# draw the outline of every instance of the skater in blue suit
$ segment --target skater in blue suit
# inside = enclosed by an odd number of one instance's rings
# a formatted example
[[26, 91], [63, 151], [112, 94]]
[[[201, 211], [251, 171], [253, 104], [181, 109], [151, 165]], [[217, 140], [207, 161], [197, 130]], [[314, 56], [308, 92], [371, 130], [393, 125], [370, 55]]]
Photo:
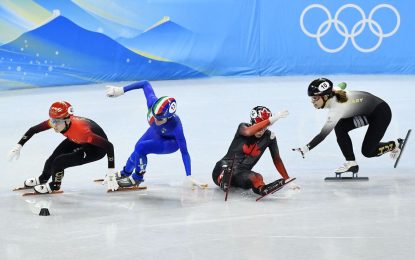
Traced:
[[143, 89], [147, 102], [148, 112], [147, 117], [150, 127], [137, 142], [133, 151], [122, 170], [114, 174], [117, 179], [120, 187], [131, 187], [139, 184], [144, 181], [143, 177], [146, 171], [147, 159], [147, 154], [169, 154], [180, 150], [187, 178], [192, 184], [203, 188], [208, 185], [200, 183], [191, 177], [191, 161], [186, 142], [181, 121], [179, 117], [176, 113], [176, 101], [173, 97], [165, 96], [158, 98], [155, 94], [150, 82], [143, 80], [124, 87], [107, 86], [107, 97], [118, 97], [129, 91], [137, 89]]

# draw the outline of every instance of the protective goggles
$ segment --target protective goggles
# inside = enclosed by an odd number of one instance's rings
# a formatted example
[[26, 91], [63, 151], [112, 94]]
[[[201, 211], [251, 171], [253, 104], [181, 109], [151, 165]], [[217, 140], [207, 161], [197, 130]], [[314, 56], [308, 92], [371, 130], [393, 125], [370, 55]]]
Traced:
[[314, 102], [318, 101], [321, 97], [322, 96], [311, 96], [311, 101]]
[[50, 121], [53, 125], [64, 124], [65, 122], [68, 118], [62, 119], [58, 119], [50, 118]]

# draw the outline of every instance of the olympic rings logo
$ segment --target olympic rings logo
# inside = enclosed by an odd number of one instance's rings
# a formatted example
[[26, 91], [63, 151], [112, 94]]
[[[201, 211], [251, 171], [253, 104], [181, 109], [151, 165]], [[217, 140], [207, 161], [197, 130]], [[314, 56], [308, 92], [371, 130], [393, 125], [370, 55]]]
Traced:
[[[302, 11], [300, 18], [300, 23], [302, 31], [308, 36], [312, 38], [316, 38], [320, 48], [325, 51], [331, 53], [335, 53], [341, 51], [347, 44], [350, 38], [354, 47], [361, 52], [372, 52], [379, 48], [383, 39], [391, 36], [395, 34], [399, 28], [400, 24], [400, 15], [396, 8], [389, 4], [380, 4], [374, 7], [370, 12], [367, 19], [365, 12], [358, 6], [354, 4], [346, 4], [339, 8], [335, 14], [334, 20], [329, 10], [324, 6], [320, 4], [311, 4]], [[318, 28], [315, 34], [311, 33], [305, 28], [304, 21], [304, 17], [309, 10], [314, 8], [322, 9], [327, 14], [327, 20], [322, 23]], [[396, 16], [396, 24], [392, 32], [384, 33], [382, 27], [373, 19], [374, 13], [383, 7], [391, 10]], [[366, 26], [367, 23], [371, 32], [378, 37], [377, 43], [372, 48], [363, 48], [357, 44], [356, 37], [362, 33]], [[334, 23], [334, 25], [336, 30], [344, 39], [341, 45], [336, 48], [329, 48], [322, 44], [321, 38], [328, 33]], [[352, 8], [358, 11], [362, 17], [360, 21], [356, 22], [353, 26], [350, 33], [348, 27], [339, 19], [340, 13], [348, 8]]]

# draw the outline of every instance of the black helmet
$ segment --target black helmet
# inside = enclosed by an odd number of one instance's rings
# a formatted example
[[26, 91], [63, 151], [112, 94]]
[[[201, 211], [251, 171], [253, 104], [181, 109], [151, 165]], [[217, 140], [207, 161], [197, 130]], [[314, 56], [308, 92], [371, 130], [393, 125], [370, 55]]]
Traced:
[[333, 82], [326, 78], [319, 78], [314, 80], [313, 80], [308, 87], [308, 96], [323, 96], [327, 95], [332, 96], [333, 94]]

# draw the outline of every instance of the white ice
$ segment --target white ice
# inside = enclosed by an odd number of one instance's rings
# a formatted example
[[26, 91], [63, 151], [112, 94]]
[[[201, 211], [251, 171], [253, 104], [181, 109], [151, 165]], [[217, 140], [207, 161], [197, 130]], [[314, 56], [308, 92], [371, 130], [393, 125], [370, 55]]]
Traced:
[[[158, 96], [167, 95], [174, 96], [178, 102], [178, 113], [182, 120], [192, 161], [192, 174], [197, 180], [209, 183], [207, 190], [192, 190], [184, 184], [185, 174], [180, 153], [168, 155], [150, 155], [144, 184], [149, 190], [110, 194], [106, 192], [106, 187], [91, 181], [106, 174], [106, 160], [66, 170], [62, 188], [65, 194], [24, 197], [11, 189], [21, 185], [25, 179], [39, 175], [47, 158], [63, 137], [51, 130], [36, 135], [23, 147], [19, 161], [7, 162], [6, 154], [30, 127], [48, 118], [48, 109], [51, 103], [58, 100], [67, 100], [74, 106], [76, 114], [90, 118], [101, 125], [115, 146], [116, 168], [122, 167], [138, 139], [147, 129], [145, 97], [140, 89], [115, 99], [106, 98], [104, 85], [73, 86], [1, 92], [0, 162], [3, 168], [0, 178], [0, 259], [122, 259], [126, 257], [137, 259], [285, 259], [415, 259], [415, 169], [414, 164], [415, 136], [409, 141], [398, 168], [393, 169], [393, 162], [388, 155], [369, 159], [362, 156], [359, 150], [367, 127], [351, 132], [361, 176], [370, 177], [369, 182], [339, 183], [324, 183], [324, 177], [333, 176], [333, 170], [344, 162], [333, 133], [304, 159], [290, 148], [303, 146], [320, 131], [326, 117], [326, 111], [313, 108], [306, 94], [307, 85], [315, 76], [298, 77], [246, 78], [222, 78], [176, 81], [157, 81], [152, 83]], [[248, 121], [250, 109], [257, 105], [266, 105], [274, 111], [288, 109], [291, 114], [271, 127], [277, 136], [281, 156], [291, 177], [296, 177], [301, 191], [285, 189], [258, 202], [253, 192], [235, 189], [230, 193], [228, 201], [224, 203], [224, 194], [211, 182], [211, 172], [216, 162], [225, 154], [239, 123]], [[390, 140], [404, 136], [408, 128], [414, 128], [415, 76], [331, 76], [335, 82], [347, 81], [349, 90], [362, 90], [372, 92], [387, 101], [392, 108], [393, 118], [383, 140]], [[267, 182], [279, 177], [267, 151], [254, 169], [262, 174]], [[41, 207], [48, 207], [52, 216], [38, 216]], [[115, 85], [122, 86], [128, 82], [120, 82]]]

